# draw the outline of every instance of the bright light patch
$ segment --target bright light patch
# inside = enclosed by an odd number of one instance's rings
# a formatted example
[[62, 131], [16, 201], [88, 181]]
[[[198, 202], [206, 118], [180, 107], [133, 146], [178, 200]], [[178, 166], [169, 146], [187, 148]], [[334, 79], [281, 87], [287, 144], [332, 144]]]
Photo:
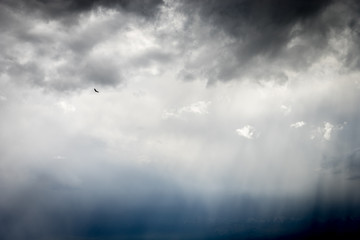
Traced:
[[181, 118], [183, 114], [189, 113], [197, 115], [201, 115], [208, 114], [208, 108], [211, 103], [212, 102], [199, 101], [186, 106], [185, 106], [175, 110], [167, 110], [163, 112], [163, 117], [164, 119], [173, 118]]
[[324, 124], [323, 133], [323, 137], [324, 139], [329, 141], [331, 138], [332, 130], [333, 132], [334, 125], [330, 124], [332, 123], [326, 122]]
[[198, 101], [200, 102], [196, 102], [188, 106], [186, 106], [180, 109], [179, 112], [182, 113], [186, 113], [186, 112], [198, 114], [207, 114], [208, 112], [208, 107], [210, 103], [211, 102]]
[[295, 128], [300, 128], [306, 125], [307, 124], [303, 121], [299, 121], [299, 122], [294, 123], [290, 125], [290, 127]]
[[247, 125], [242, 128], [238, 129], [236, 129], [236, 132], [241, 136], [248, 139], [253, 139], [258, 138], [260, 134], [254, 127], [250, 125]]

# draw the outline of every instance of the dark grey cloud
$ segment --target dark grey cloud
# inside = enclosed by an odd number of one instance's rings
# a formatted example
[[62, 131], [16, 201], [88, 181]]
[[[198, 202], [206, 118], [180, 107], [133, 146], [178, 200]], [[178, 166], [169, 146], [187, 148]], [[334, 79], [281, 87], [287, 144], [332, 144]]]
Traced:
[[353, 43], [354, 44], [346, 57], [346, 63], [349, 69], [352, 70], [358, 70], [360, 67], [360, 60], [359, 56], [360, 50], [360, 16], [359, 18], [360, 3], [357, 1], [350, 1], [349, 3], [349, 7], [353, 10], [352, 12], [349, 16], [348, 26], [350, 30], [350, 39]]
[[11, 8], [12, 10], [16, 11], [20, 11], [28, 13], [35, 12], [39, 13], [45, 17], [50, 18], [66, 18], [71, 17], [78, 14], [100, 7], [112, 9], [116, 9], [137, 14], [148, 17], [155, 15], [163, 1], [161, 0], [137, 0], [133, 1], [127, 0], [57, 0], [53, 1], [49, 0], [29, 0], [31, 1], [19, 0], [12, 1], [6, 0], [2, 0], [0, 3]]
[[[326, 170], [330, 171], [331, 173], [335, 175], [339, 175], [339, 177], [348, 180], [352, 180], [356, 181], [360, 180], [360, 149], [358, 148], [354, 150], [349, 154], [347, 154], [341, 158], [333, 156], [332, 157], [328, 156], [324, 156], [322, 167]], [[356, 184], [360, 185], [360, 182]]]
[[[310, 1], [288, 1], [282, 0], [266, 1], [260, 0], [250, 1], [237, 1], [228, 0], [224, 1], [184, 1], [179, 10], [189, 17], [188, 27], [200, 17], [202, 24], [211, 26], [212, 30], [207, 37], [211, 38], [224, 32], [227, 39], [217, 41], [219, 49], [216, 56], [218, 60], [209, 68], [203, 66], [208, 72], [206, 76], [210, 82], [221, 80], [226, 81], [234, 79], [241, 79], [245, 76], [251, 76], [255, 79], [261, 72], [271, 71], [281, 75], [285, 69], [298, 71], [309, 67], [325, 55], [335, 52], [347, 51], [346, 56], [347, 61], [344, 61], [343, 56], [339, 56], [345, 67], [357, 64], [358, 35], [357, 26], [359, 21], [358, 4], [354, 1], [336, 1], [332, 0]], [[345, 30], [351, 30], [349, 35], [344, 37], [348, 39], [348, 49], [335, 49], [329, 41], [341, 38]], [[186, 67], [191, 68], [194, 64], [190, 62]]]
[[90, 61], [87, 63], [82, 71], [85, 75], [84, 77], [89, 80], [89, 82], [95, 83], [99, 82], [103, 85], [111, 85], [113, 86], [122, 81], [122, 79], [120, 71], [117, 66], [112, 64], [110, 59], [108, 63], [105, 58], [105, 60], [101, 59], [102, 60]]
[[[317, 1], [286, 1], [282, 0], [266, 1], [259, 0], [253, 1], [187, 1], [162, 3], [162, 1], [47, 1], [1, 1], [2, 10], [0, 29], [6, 37], [0, 43], [3, 58], [1, 70], [9, 75], [37, 85], [62, 91], [81, 88], [86, 85], [86, 77], [90, 77], [90, 81], [105, 86], [116, 86], [126, 79], [124, 68], [148, 67], [152, 65], [163, 66], [167, 63], [181, 64], [178, 76], [186, 81], [204, 78], [209, 82], [239, 80], [250, 78], [260, 82], [264, 80], [284, 84], [289, 78], [286, 71], [298, 71], [306, 69], [328, 54], [334, 54], [345, 68], [352, 70], [358, 67], [359, 18], [358, 13], [359, 5], [354, 1], [321, 0]], [[105, 59], [101, 58], [94, 60], [89, 55], [93, 49], [110, 39], [114, 35], [129, 30], [131, 24], [155, 27], [151, 33], [156, 49], [141, 51], [128, 59], [127, 63], [119, 65], [114, 57]], [[112, 19], [87, 25], [80, 20], [89, 13], [97, 13], [102, 17], [101, 8], [129, 14], [121, 14]], [[165, 18], [169, 5], [177, 13], [182, 13], [185, 20], [183, 26], [177, 29], [177, 16]], [[14, 50], [31, 48], [31, 63], [23, 63], [21, 53]], [[36, 24], [54, 24], [48, 29], [57, 28], [51, 32], [33, 30]], [[50, 66], [47, 70], [45, 64], [57, 59], [66, 61], [60, 66]], [[340, 45], [334, 46], [333, 41], [341, 41], [341, 37], [347, 41], [346, 49], [338, 49]], [[49, 76], [46, 71], [56, 72], [58, 76]], [[27, 13], [29, 22], [22, 20]], [[102, 62], [97, 67], [93, 62]], [[126, 54], [118, 58], [127, 58]], [[54, 80], [45, 82], [45, 78]], [[43, 64], [38, 63], [43, 58]], [[103, 62], [113, 62], [106, 65]]]
[[317, 31], [315, 26], [309, 26], [305, 24], [314, 24], [316, 19], [332, 1], [327, 0], [315, 1], [286, 1], [282, 0], [268, 1], [234, 1], [229, 0], [225, 1], [206, 1], [194, 3], [200, 5], [199, 10], [202, 18], [209, 19], [211, 24], [215, 27], [220, 27], [230, 34], [245, 41], [245, 44], [241, 52], [250, 57], [259, 53], [266, 54], [270, 56], [276, 56], [286, 43], [292, 38], [291, 31], [295, 24], [303, 24], [309, 28], [304, 31]]
[[357, 149], [349, 155], [345, 160], [346, 161], [345, 165], [345, 169], [347, 173], [349, 179], [354, 180], [359, 180], [360, 178], [360, 149]]
[[155, 50], [148, 51], [144, 53], [143, 52], [140, 56], [132, 58], [131, 61], [133, 65], [140, 67], [147, 67], [154, 63], [159, 63], [160, 65], [164, 65], [172, 61], [174, 57], [173, 54], [164, 52], [159, 49], [153, 49]]
[[[146, 20], [152, 22], [163, 1], [35, 1], [20, 1], [0, 1], [1, 16], [0, 31], [4, 37], [0, 40], [1, 52], [0, 62], [2, 63], [0, 68], [1, 74], [20, 84], [24, 83], [46, 89], [60, 91], [70, 91], [78, 89], [87, 88], [89, 84], [107, 87], [120, 84], [124, 81], [123, 68], [128, 72], [136, 66], [132, 66], [125, 51], [121, 56], [105, 56], [101, 53], [95, 53], [91, 52], [97, 47], [128, 28], [129, 24], [137, 24], [142, 21], [146, 24]], [[139, 53], [134, 64], [147, 65], [153, 61], [166, 61], [167, 55], [155, 50], [150, 53]], [[95, 14], [98, 19], [94, 22], [88, 23], [91, 14]], [[108, 10], [116, 10], [112, 19]]]

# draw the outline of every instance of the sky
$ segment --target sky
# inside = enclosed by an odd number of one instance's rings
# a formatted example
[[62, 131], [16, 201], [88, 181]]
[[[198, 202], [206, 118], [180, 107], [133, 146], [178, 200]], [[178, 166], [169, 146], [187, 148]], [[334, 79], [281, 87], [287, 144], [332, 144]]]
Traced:
[[0, 0], [0, 238], [6, 240], [38, 239], [42, 240], [136, 239], [296, 239], [335, 236], [350, 239], [359, 237], [360, 211], [360, 88], [360, 3], [354, 0], [242, 0], [204, 1], [176, 0]]

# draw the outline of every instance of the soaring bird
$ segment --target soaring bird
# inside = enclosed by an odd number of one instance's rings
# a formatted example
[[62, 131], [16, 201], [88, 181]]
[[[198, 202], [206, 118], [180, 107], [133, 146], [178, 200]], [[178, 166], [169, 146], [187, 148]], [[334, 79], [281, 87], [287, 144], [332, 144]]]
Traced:
[[95, 87], [94, 90], [96, 93], [100, 93], [99, 92]]

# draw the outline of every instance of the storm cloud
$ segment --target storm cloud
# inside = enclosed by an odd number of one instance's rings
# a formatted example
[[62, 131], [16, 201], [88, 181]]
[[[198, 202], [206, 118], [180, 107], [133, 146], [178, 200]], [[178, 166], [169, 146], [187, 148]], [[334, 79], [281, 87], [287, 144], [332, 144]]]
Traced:
[[[0, 27], [3, 37], [1, 42], [2, 50], [2, 73], [20, 81], [34, 84], [40, 87], [63, 91], [79, 89], [89, 80], [100, 85], [109, 86], [116, 86], [124, 80], [124, 68], [130, 68], [126, 64], [121, 53], [113, 51], [112, 54], [117, 54], [119, 60], [114, 62], [112, 57], [96, 52], [100, 45], [112, 40], [123, 33], [124, 29], [128, 28], [131, 20], [145, 23], [155, 16], [161, 1], [147, 1], [143, 2], [129, 1], [0, 1], [3, 21]], [[91, 24], [84, 24], [94, 16], [96, 20]], [[129, 50], [124, 47], [123, 51]], [[126, 61], [130, 60], [128, 55]], [[145, 56], [142, 58], [152, 58]]]
[[68, 0], [62, 1], [34, 0], [28, 1], [20, 0], [12, 1], [2, 0], [1, 3], [2, 5], [7, 6], [16, 11], [24, 11], [25, 13], [29, 13], [33, 12], [40, 13], [43, 17], [52, 19], [61, 18], [72, 17], [72, 15], [75, 15], [90, 11], [100, 7], [111, 9], [120, 10], [131, 12], [145, 16], [150, 16], [155, 14], [159, 5], [163, 2], [160, 0], [133, 1], [125, 0]]
[[[206, 76], [210, 83], [217, 81], [227, 81], [247, 78], [248, 77], [262, 79], [281, 75], [286, 77], [289, 70], [299, 71], [309, 68], [312, 64], [330, 53], [341, 59], [345, 68], [356, 65], [357, 60], [353, 53], [358, 50], [358, 35], [356, 27], [359, 17], [357, 9], [357, 3], [349, 1], [235, 1], [204, 1], [198, 2], [188, 1], [179, 8], [189, 16], [189, 22], [199, 22], [210, 26], [205, 34], [209, 43], [214, 37], [218, 37], [211, 51], [204, 51], [204, 55], [214, 54], [218, 57], [213, 59], [211, 67], [201, 66], [209, 72]], [[199, 67], [196, 63], [196, 57], [185, 66], [190, 69]], [[346, 46], [340, 44], [345, 34], [347, 39]], [[185, 31], [192, 30], [194, 24], [189, 23]]]
[[41, 1], [1, 1], [0, 8], [0, 238], [6, 240], [41, 239], [298, 239], [337, 236], [341, 239], [358, 239], [360, 215], [359, 118], [360, 85], [359, 76], [359, 4], [355, 1], [322, 0], [318, 1], [251, 0], [233, 1], [120, 1]]

